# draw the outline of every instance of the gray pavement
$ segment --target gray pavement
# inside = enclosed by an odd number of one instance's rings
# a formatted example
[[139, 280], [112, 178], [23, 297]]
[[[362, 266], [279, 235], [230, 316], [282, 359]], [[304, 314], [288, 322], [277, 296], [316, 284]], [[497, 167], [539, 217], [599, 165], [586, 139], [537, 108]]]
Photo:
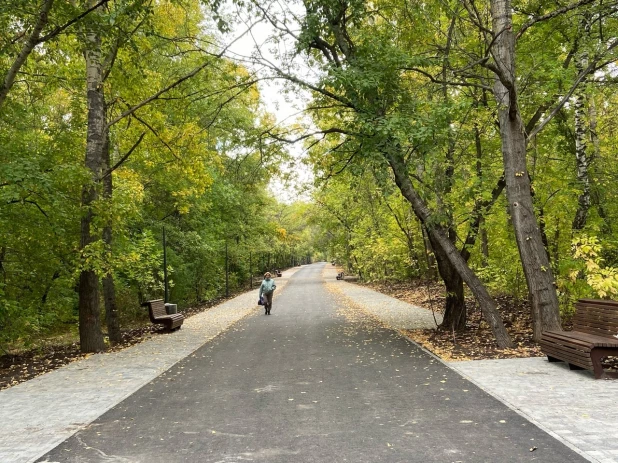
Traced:
[[[603, 463], [618, 463], [618, 380], [595, 380], [591, 371], [570, 371], [565, 363], [549, 363], [545, 357], [535, 358], [448, 362], [448, 366], [454, 369], [481, 388], [592, 462]], [[425, 318], [418, 317], [415, 310], [423, 310], [399, 301], [383, 302], [388, 297], [377, 293], [376, 304], [371, 303], [371, 290], [351, 284], [338, 284], [335, 278], [337, 271], [328, 267], [324, 271], [325, 280], [336, 284], [337, 290], [372, 314], [382, 319], [391, 329], [406, 329], [422, 320], [428, 320], [429, 311], [425, 310]], [[388, 317], [380, 317], [379, 305], [388, 307]]]
[[[521, 461], [564, 462], [618, 462], [617, 381], [595, 381], [588, 372], [572, 372], [560, 364], [550, 364], [543, 359], [524, 359], [444, 363], [389, 329], [436, 326], [431, 313], [350, 283], [335, 281], [336, 270], [321, 263], [287, 272], [280, 278], [272, 316], [266, 317], [255, 305], [255, 290], [187, 320], [181, 331], [152, 339], [119, 353], [95, 355], [0, 393], [0, 463], [40, 461], [57, 462], [230, 462], [253, 461], [280, 462], [378, 462], [517, 462]], [[291, 276], [293, 283], [283, 290]]]
[[332, 285], [331, 289], [340, 293], [394, 329], [429, 329], [434, 328], [442, 322], [442, 315], [383, 294], [362, 286], [354, 284], [343, 284], [347, 282], [336, 280], [337, 268], [330, 266], [326, 266], [323, 272], [324, 279]]
[[583, 455], [590, 461], [605, 463], [618, 463], [618, 380], [595, 380], [592, 373], [588, 371], [570, 371], [565, 363], [550, 363], [544, 358], [489, 360], [469, 362], [449, 362], [451, 367], [546, 431]]
[[[63, 441], [129, 396], [238, 321], [256, 311], [257, 289], [237, 297], [207, 311], [188, 318], [181, 329], [169, 334], [156, 336], [149, 340], [119, 352], [99, 354], [94, 355], [0, 392], [0, 463], [20, 463], [33, 461]], [[281, 278], [277, 279], [278, 291], [282, 292], [288, 280], [299, 268], [286, 270]]]
[[339, 291], [326, 273], [322, 277], [323, 263], [303, 267], [276, 296], [271, 317], [254, 311], [217, 337], [196, 350], [132, 394], [37, 461], [52, 462], [231, 462], [260, 461], [277, 463], [300, 462], [549, 462], [586, 462], [583, 457], [396, 332], [375, 321], [346, 291]]

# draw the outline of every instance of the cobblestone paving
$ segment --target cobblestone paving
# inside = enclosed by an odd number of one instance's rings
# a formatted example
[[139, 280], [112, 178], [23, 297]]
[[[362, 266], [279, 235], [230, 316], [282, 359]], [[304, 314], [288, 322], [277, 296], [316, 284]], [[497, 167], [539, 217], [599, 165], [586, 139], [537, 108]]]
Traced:
[[[153, 338], [119, 352], [98, 354], [71, 364], [0, 392], [0, 463], [19, 463], [33, 461], [47, 452], [168, 369], [180, 360], [190, 355], [198, 348], [244, 317], [262, 308], [256, 306], [257, 288], [204, 312], [188, 318], [180, 330]], [[277, 279], [277, 293], [280, 294], [289, 278], [298, 268], [294, 268], [284, 272], [282, 277]]]
[[608, 463], [618, 463], [618, 380], [595, 380], [591, 372], [585, 371], [570, 371], [565, 363], [550, 363], [544, 358], [540, 358], [487, 360], [465, 362], [449, 362], [448, 365], [485, 390], [593, 462]]

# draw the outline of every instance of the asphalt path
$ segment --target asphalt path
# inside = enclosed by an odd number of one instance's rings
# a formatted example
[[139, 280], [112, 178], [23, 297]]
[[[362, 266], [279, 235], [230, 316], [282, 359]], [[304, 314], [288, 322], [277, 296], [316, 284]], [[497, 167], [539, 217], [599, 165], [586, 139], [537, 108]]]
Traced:
[[331, 292], [322, 278], [323, 264], [309, 265], [294, 273], [284, 290], [275, 295], [271, 316], [256, 312], [190, 355], [37, 461], [82, 463], [93, 462], [198, 462], [203, 463], [262, 462], [282, 463], [297, 462], [468, 462], [581, 462], [588, 461], [398, 334], [379, 325]]

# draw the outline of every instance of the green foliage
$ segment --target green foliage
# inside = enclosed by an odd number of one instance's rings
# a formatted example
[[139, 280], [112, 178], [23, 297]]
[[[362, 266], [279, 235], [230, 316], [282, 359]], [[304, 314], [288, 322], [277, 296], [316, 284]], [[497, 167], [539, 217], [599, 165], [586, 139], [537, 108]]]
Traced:
[[[323, 1], [311, 2], [299, 24], [302, 31], [296, 45], [309, 56], [308, 63], [321, 72], [320, 90], [314, 91], [314, 123], [328, 135], [308, 141], [309, 157], [321, 189], [316, 195], [315, 223], [320, 226], [323, 245], [331, 256], [369, 280], [391, 277], [432, 276], [426, 260], [426, 246], [415, 218], [398, 205], [401, 200], [384, 160], [389, 154], [400, 154], [415, 188], [432, 212], [428, 224], [446, 227], [459, 248], [472, 237], [470, 264], [491, 291], [527, 298], [527, 289], [504, 194], [493, 196], [503, 170], [501, 143], [495, 114], [497, 109], [491, 91], [495, 77], [488, 65], [493, 60], [481, 23], [490, 17], [471, 17], [474, 11], [488, 12], [489, 2], [480, 2], [473, 10], [455, 2], [400, 2], [385, 0], [370, 4]], [[615, 94], [609, 68], [578, 85], [585, 100], [591, 205], [584, 231], [597, 241], [578, 241], [572, 251], [573, 220], [584, 185], [576, 170], [573, 101], [556, 110], [554, 118], [528, 144], [528, 166], [533, 186], [535, 214], [540, 224], [558, 287], [563, 313], [568, 313], [577, 297], [615, 297], [616, 233], [613, 223], [617, 213], [614, 183], [617, 173], [612, 148], [615, 143]], [[550, 114], [578, 78], [575, 58], [607, 63], [614, 61], [616, 50], [606, 48], [606, 40], [616, 29], [616, 15], [597, 4], [554, 15], [555, 4], [514, 5], [514, 31], [518, 30], [532, 18], [546, 16], [552, 20], [540, 21], [517, 36], [516, 61], [519, 109], [529, 130]], [[480, 214], [483, 221], [473, 227]]]
[[618, 294], [618, 268], [607, 265], [603, 256], [603, 249], [597, 237], [584, 234], [572, 240], [572, 257], [563, 260], [558, 284], [559, 294], [563, 300], [565, 312], [569, 313], [573, 311], [574, 303], [581, 298], [615, 298]]
[[[83, 19], [62, 34], [40, 44], [27, 59], [0, 112], [0, 324], [0, 348], [12, 343], [24, 345], [46, 334], [77, 325], [77, 286], [79, 273], [84, 269], [94, 270], [100, 278], [112, 274], [116, 286], [117, 304], [123, 326], [145, 317], [138, 304], [145, 299], [163, 297], [163, 266], [162, 229], [166, 230], [171, 300], [183, 307], [221, 296], [225, 290], [225, 247], [227, 242], [230, 291], [249, 288], [249, 275], [289, 264], [313, 253], [301, 220], [281, 218], [280, 211], [298, 208], [279, 204], [267, 188], [287, 153], [276, 143], [265, 143], [264, 135], [274, 119], [263, 111], [258, 91], [248, 70], [227, 59], [216, 57], [217, 39], [204, 27], [206, 10], [195, 0], [172, 0], [153, 3], [140, 0], [120, 0]], [[87, 25], [100, 33], [102, 56], [107, 72], [103, 87], [110, 127], [110, 151], [113, 186], [112, 197], [105, 197], [101, 179], [93, 180], [83, 166], [87, 125], [83, 33]], [[36, 19], [39, 3], [23, 2], [6, 9], [6, 1], [0, 7], [0, 78], [7, 71]], [[67, 2], [55, 2], [44, 35], [82, 12]], [[124, 118], [122, 113], [202, 65], [204, 70]], [[80, 251], [80, 219], [89, 212], [93, 213], [92, 234], [96, 239]], [[94, 185], [99, 197], [88, 210], [81, 204], [82, 188]], [[113, 240], [110, 248], [102, 240], [102, 230], [111, 225]]]

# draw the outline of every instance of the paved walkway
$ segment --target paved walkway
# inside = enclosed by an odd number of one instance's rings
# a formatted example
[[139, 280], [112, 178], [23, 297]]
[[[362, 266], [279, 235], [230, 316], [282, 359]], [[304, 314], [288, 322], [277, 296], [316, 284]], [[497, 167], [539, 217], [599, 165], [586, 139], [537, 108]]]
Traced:
[[[599, 463], [618, 463], [618, 380], [595, 380], [591, 371], [570, 371], [565, 363], [549, 363], [545, 357], [534, 358], [451, 362], [447, 364], [487, 392], [591, 461]], [[420, 320], [429, 321], [430, 312], [395, 300], [382, 302], [389, 297], [356, 285], [344, 283], [337, 286], [338, 290], [350, 299], [362, 304], [364, 309], [381, 318], [393, 329], [408, 329]], [[328, 282], [336, 282], [336, 270], [326, 267], [324, 275]], [[381, 317], [380, 307], [387, 307], [387, 317]], [[424, 310], [425, 318], [417, 317], [417, 310]], [[375, 300], [370, 293], [376, 294]]]
[[[572, 462], [583, 461], [618, 462], [617, 441], [618, 420], [613, 402], [618, 395], [618, 381], [595, 381], [585, 372], [573, 372], [540, 359], [510, 360], [448, 364], [475, 384], [471, 384], [440, 361], [388, 330], [370, 325], [361, 314], [367, 308], [394, 329], [434, 325], [431, 313], [335, 278], [335, 272], [321, 264], [305, 267], [292, 278], [293, 285], [281, 292], [292, 272], [283, 273], [271, 318], [257, 312], [254, 290], [187, 320], [181, 331], [154, 339], [119, 353], [95, 355], [0, 393], [0, 463], [34, 461], [73, 434], [75, 435], [39, 461], [62, 462], [234, 462], [247, 461], [286, 462], [431, 462]], [[323, 276], [330, 293], [322, 293], [315, 280], [324, 267]], [[511, 409], [482, 392], [487, 391]], [[217, 340], [206, 342], [226, 330]]]
[[[181, 329], [172, 333], [158, 336], [119, 352], [97, 354], [8, 389], [0, 391], [0, 463], [19, 463], [33, 461], [56, 446], [114, 406], [166, 371], [175, 364], [243, 318], [258, 311], [256, 289], [187, 319]], [[300, 268], [294, 268], [286, 271], [281, 278], [277, 279], [278, 291], [282, 291], [289, 279]]]
[[356, 284], [348, 284], [343, 281], [336, 280], [337, 268], [327, 264], [323, 272], [324, 279], [332, 285], [331, 289], [339, 292], [371, 314], [381, 320], [390, 327], [394, 329], [429, 329], [434, 328], [442, 322], [442, 315], [420, 307], [416, 306]]
[[585, 371], [570, 371], [565, 363], [550, 363], [544, 358], [490, 360], [467, 362], [449, 362], [451, 367], [546, 431], [583, 455], [590, 461], [604, 463], [618, 463], [618, 380], [595, 380], [591, 372]]

